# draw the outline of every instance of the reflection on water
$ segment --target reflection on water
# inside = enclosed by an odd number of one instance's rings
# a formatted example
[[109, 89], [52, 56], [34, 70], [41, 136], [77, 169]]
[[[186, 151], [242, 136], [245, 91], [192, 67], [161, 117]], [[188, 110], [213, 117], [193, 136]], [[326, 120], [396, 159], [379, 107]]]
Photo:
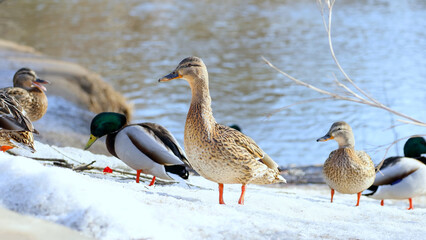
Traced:
[[[296, 86], [260, 61], [262, 55], [284, 70], [315, 85], [332, 90], [338, 90], [333, 84], [333, 75], [337, 70], [331, 58], [319, 10], [315, 2], [310, 0], [296, 1], [172, 1], [106, 0], [84, 1], [21, 0], [3, 2], [0, 6], [0, 37], [31, 46], [51, 56], [76, 62], [103, 75], [108, 81], [135, 104], [134, 121], [152, 121], [167, 126], [182, 143], [184, 123], [190, 100], [190, 92], [187, 82], [180, 80], [159, 84], [156, 79], [173, 70], [182, 58], [193, 55], [201, 57], [208, 67], [214, 114], [217, 121], [226, 124], [236, 123], [281, 165], [321, 163], [328, 157], [328, 153], [336, 147], [335, 143], [316, 143], [315, 139], [324, 135], [334, 121], [345, 120], [354, 128], [357, 148], [367, 149], [377, 163], [383, 155], [383, 151], [376, 153], [376, 146], [393, 142], [395, 130], [398, 137], [425, 132], [422, 128], [403, 126], [390, 130], [396, 118], [383, 111], [345, 102], [316, 102], [295, 106], [266, 119], [265, 114], [284, 106], [320, 95], [302, 87]], [[426, 4], [423, 0], [397, 1], [369, 0], [361, 1], [338, 1], [335, 7], [333, 35], [336, 54], [343, 66], [358, 84], [387, 105], [426, 122], [426, 86], [425, 82], [426, 70]], [[401, 153], [402, 143], [389, 154]]]

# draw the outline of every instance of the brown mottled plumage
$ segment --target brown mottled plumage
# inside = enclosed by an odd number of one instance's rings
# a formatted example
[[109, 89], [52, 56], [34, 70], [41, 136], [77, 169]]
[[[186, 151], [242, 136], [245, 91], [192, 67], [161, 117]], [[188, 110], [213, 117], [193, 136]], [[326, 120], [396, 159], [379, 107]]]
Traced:
[[286, 181], [280, 176], [277, 164], [261, 149], [256, 144], [251, 138], [236, 130], [226, 126], [217, 123], [213, 116], [211, 106], [211, 98], [209, 93], [207, 68], [201, 59], [196, 57], [190, 57], [183, 60], [172, 73], [160, 79], [159, 81], [168, 81], [174, 79], [181, 78], [187, 80], [191, 88], [192, 94], [192, 98], [185, 126], [184, 139], [185, 150], [187, 154], [189, 163], [199, 174], [209, 180], [219, 183], [220, 203], [224, 205], [223, 196], [223, 184], [242, 184], [242, 193], [239, 202], [242, 205], [244, 201], [245, 185], [249, 183], [258, 184], [268, 184]]
[[317, 141], [326, 141], [332, 139], [336, 140], [339, 145], [338, 149], [331, 152], [323, 167], [323, 174], [326, 182], [331, 189], [331, 203], [333, 200], [334, 190], [346, 194], [358, 194], [357, 206], [358, 206], [361, 193], [373, 184], [375, 177], [375, 170], [374, 165], [368, 154], [363, 151], [358, 151], [354, 150], [355, 142], [351, 127], [347, 123], [342, 121], [343, 122], [335, 122], [331, 127], [328, 133], [323, 137], [318, 139]]
[[34, 146], [33, 132], [36, 133], [38, 132], [33, 128], [31, 121], [24, 115], [23, 110], [13, 97], [10, 96], [3, 92], [0, 92], [0, 146], [1, 146], [0, 150], [5, 151], [14, 147], [21, 147], [26, 148], [33, 152], [35, 151]]
[[48, 101], [46, 96], [44, 92], [46, 88], [40, 84], [47, 84], [48, 82], [44, 80], [39, 79], [34, 71], [30, 69], [26, 68], [20, 68], [15, 74], [13, 78], [13, 87], [5, 88], [0, 90], [11, 96], [13, 96], [24, 109], [28, 117], [32, 121], [38, 120], [46, 113], [48, 105]]

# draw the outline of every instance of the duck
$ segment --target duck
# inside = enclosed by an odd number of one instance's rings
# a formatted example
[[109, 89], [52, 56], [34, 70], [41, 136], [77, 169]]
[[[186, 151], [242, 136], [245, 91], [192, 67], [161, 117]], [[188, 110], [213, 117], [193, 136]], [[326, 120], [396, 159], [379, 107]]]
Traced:
[[103, 112], [98, 114], [92, 119], [90, 127], [90, 137], [85, 147], [86, 151], [98, 139], [106, 135], [106, 146], [109, 153], [118, 158], [131, 168], [137, 171], [136, 183], [139, 183], [140, 173], [149, 174], [153, 176], [152, 180], [148, 186], [153, 186], [157, 177], [168, 180], [175, 180], [168, 174], [175, 174], [184, 179], [188, 179], [189, 175], [184, 163], [187, 159], [186, 154], [170, 131], [158, 124], [149, 122], [132, 124], [128, 124], [126, 116], [120, 113], [110, 112]]
[[338, 149], [331, 152], [323, 167], [323, 174], [326, 184], [331, 188], [331, 203], [333, 202], [333, 198], [335, 191], [345, 194], [357, 194], [357, 201], [356, 206], [359, 206], [361, 193], [373, 184], [376, 175], [374, 164], [368, 154], [363, 151], [355, 150], [355, 139], [350, 125], [343, 121], [339, 121], [332, 124], [332, 125], [327, 134], [317, 140], [317, 142], [322, 142], [334, 139], [338, 144]]
[[159, 79], [159, 82], [166, 82], [175, 79], [184, 79], [189, 83], [192, 95], [190, 106], [187, 115], [184, 132], [184, 145], [188, 158], [189, 163], [196, 172], [208, 180], [218, 183], [219, 191], [219, 204], [225, 204], [223, 197], [224, 184], [242, 184], [241, 193], [238, 204], [244, 205], [244, 198], [247, 184], [266, 184], [287, 182], [280, 174], [277, 163], [256, 144], [254, 140], [237, 130], [221, 124], [217, 123], [213, 115], [211, 105], [211, 99], [209, 91], [209, 80], [207, 68], [201, 58], [195, 57], [189, 57], [182, 60], [175, 69], [169, 74]]
[[398, 156], [385, 159], [380, 170], [376, 175], [376, 179], [371, 187], [364, 191], [363, 195], [375, 199], [381, 200], [381, 206], [384, 206], [384, 199], [409, 199], [409, 205], [408, 210], [413, 210], [413, 198], [422, 195], [426, 195], [426, 158], [421, 156], [421, 154], [426, 153], [426, 140], [422, 137], [413, 137], [408, 139], [404, 146], [404, 157]]
[[13, 96], [26, 112], [28, 118], [33, 122], [38, 120], [46, 113], [48, 105], [48, 101], [47, 97], [45, 93], [47, 90], [43, 85], [51, 83], [47, 81], [38, 78], [35, 72], [29, 68], [21, 68], [14, 74], [13, 81], [13, 87], [10, 87], [1, 89], [2, 92], [6, 92], [8, 95]]
[[34, 140], [33, 133], [38, 133], [38, 131], [34, 129], [32, 123], [26, 115], [23, 109], [19, 104], [14, 97], [11, 96], [4, 92], [0, 92], [0, 150], [4, 152], [10, 149], [17, 147], [23, 148], [28, 150], [34, 153], [36, 151], [34, 145]]

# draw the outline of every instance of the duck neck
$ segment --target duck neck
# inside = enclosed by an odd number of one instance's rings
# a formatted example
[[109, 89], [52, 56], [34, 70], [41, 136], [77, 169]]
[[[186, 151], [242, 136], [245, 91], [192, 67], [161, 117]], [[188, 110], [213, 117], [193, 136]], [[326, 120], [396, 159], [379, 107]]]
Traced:
[[351, 148], [353, 149], [355, 145], [355, 141], [353, 135], [344, 135], [346, 136], [342, 136], [334, 139], [338, 142], [339, 148]]
[[203, 79], [199, 78], [201, 79], [196, 79], [190, 83], [191, 90], [192, 94], [191, 104], [189, 110], [187, 119], [191, 119], [192, 121], [196, 121], [197, 123], [202, 125], [206, 129], [211, 130], [215, 120], [212, 113], [211, 102], [211, 98], [209, 92], [208, 79]]

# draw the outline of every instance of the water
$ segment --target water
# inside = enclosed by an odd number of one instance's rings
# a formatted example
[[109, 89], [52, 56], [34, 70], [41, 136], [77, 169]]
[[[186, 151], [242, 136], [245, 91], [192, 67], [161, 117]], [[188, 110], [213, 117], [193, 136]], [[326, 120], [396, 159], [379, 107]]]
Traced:
[[[157, 79], [173, 70], [183, 58], [193, 55], [201, 57], [208, 67], [214, 114], [217, 121], [224, 124], [236, 123], [281, 165], [295, 164], [300, 165], [322, 163], [337, 145], [333, 142], [317, 143], [316, 139], [324, 135], [334, 121], [345, 120], [353, 127], [358, 149], [365, 149], [377, 163], [383, 157], [384, 149], [377, 146], [390, 143], [397, 138], [426, 132], [424, 128], [408, 125], [390, 128], [399, 118], [378, 109], [341, 101], [323, 101], [294, 106], [267, 118], [267, 114], [281, 107], [308, 99], [322, 97], [318, 93], [294, 84], [267, 66], [260, 58], [264, 56], [277, 66], [298, 78], [325, 89], [341, 92], [333, 83], [333, 73], [343, 80], [330, 56], [327, 39], [318, 7], [314, 0], [292, 1], [173, 1], [105, 0], [85, 1], [19, 0], [0, 3], [0, 37], [35, 47], [39, 51], [56, 58], [75, 62], [99, 73], [134, 104], [134, 122], [149, 121], [165, 125], [183, 144], [183, 130], [190, 99], [190, 89], [184, 79], [158, 84]], [[332, 34], [336, 53], [343, 67], [359, 86], [387, 105], [410, 116], [426, 121], [426, 50], [426, 2], [422, 0], [396, 1], [365, 0], [361, 1], [339, 0], [334, 8]], [[389, 155], [402, 154], [401, 143], [390, 150]]]

